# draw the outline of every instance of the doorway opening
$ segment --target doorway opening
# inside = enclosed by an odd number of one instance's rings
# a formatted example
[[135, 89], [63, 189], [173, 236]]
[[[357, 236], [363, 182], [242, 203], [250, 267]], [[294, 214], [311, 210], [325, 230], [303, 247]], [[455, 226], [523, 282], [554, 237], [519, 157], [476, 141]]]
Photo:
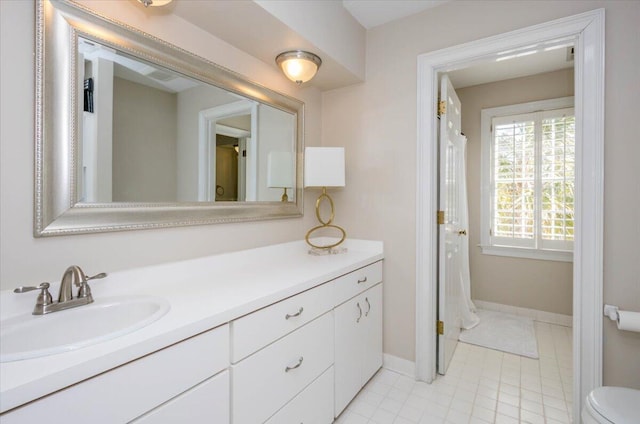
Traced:
[[417, 142], [418, 172], [417, 190], [416, 327], [416, 378], [430, 383], [436, 376], [437, 251], [438, 167], [436, 137], [436, 110], [438, 86], [438, 74], [464, 68], [483, 60], [495, 59], [504, 52], [522, 53], [530, 46], [564, 38], [575, 38], [575, 97], [576, 137], [580, 142], [576, 149], [576, 208], [573, 278], [573, 417], [579, 416], [583, 400], [590, 390], [602, 384], [602, 272], [603, 182], [602, 178], [604, 133], [604, 10], [597, 10], [418, 56], [418, 138]]

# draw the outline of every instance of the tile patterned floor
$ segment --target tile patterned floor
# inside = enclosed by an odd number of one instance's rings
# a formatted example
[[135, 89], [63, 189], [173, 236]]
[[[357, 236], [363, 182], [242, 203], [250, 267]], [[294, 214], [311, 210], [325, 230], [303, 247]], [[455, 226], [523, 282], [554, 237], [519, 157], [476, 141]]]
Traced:
[[571, 423], [572, 417], [572, 335], [571, 328], [539, 322], [534, 322], [540, 359], [536, 360], [463, 343], [459, 343], [446, 376], [440, 377], [432, 384], [416, 382], [411, 378], [385, 369], [380, 370], [363, 389], [336, 421], [336, 424], [432, 424], [447, 423], [457, 424], [516, 423], [544, 424]]

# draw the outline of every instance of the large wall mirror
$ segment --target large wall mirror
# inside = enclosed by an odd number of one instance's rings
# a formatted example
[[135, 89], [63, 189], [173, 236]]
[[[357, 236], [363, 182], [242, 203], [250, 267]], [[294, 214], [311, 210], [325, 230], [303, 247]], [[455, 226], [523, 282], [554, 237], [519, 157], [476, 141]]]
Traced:
[[297, 100], [246, 80], [241, 76], [145, 33], [98, 15], [71, 1], [37, 0], [36, 32], [36, 136], [35, 237], [43, 236], [254, 220], [298, 216], [302, 214], [303, 103]]

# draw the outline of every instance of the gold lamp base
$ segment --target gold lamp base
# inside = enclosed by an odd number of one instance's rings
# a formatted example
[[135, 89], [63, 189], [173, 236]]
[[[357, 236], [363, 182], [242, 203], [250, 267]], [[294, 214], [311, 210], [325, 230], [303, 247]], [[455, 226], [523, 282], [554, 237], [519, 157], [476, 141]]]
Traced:
[[[318, 249], [322, 251], [330, 251], [343, 243], [346, 238], [346, 232], [342, 227], [332, 224], [335, 214], [334, 205], [333, 201], [326, 191], [326, 187], [322, 187], [322, 193], [318, 198], [316, 202], [316, 216], [321, 225], [316, 226], [310, 229], [306, 234], [305, 239], [308, 245], [315, 249]], [[329, 228], [337, 229], [341, 233], [341, 237], [337, 242], [326, 245], [318, 245], [311, 242], [310, 239], [311, 235], [315, 232], [324, 229], [331, 229]], [[327, 199], [329, 203], [331, 212], [328, 220], [323, 220], [320, 213], [320, 206], [323, 200]]]

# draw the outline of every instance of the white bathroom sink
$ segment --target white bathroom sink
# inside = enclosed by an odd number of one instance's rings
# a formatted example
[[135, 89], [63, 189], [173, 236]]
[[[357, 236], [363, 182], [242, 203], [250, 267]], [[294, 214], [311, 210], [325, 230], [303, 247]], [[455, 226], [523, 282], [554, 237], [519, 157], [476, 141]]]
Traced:
[[162, 298], [147, 296], [131, 296], [129, 297], [113, 297], [98, 299], [90, 304], [45, 315], [37, 316], [27, 313], [0, 321], [0, 362], [16, 361], [65, 352], [108, 340], [130, 333], [151, 324], [167, 313], [170, 308], [169, 302]]

